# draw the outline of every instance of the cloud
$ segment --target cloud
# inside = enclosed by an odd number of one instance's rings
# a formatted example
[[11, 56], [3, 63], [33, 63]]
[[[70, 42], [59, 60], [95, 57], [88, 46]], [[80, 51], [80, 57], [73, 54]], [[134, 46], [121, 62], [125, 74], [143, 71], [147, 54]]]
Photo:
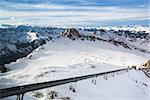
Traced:
[[1, 2], [14, 3], [29, 4], [54, 4], [58, 5], [56, 4], [61, 5], [73, 5], [78, 6], [76, 5], [81, 6], [89, 6], [87, 5], [94, 6], [125, 6], [123, 7], [128, 6], [134, 6], [146, 4], [148, 5], [149, 0], [1, 0]]
[[[70, 25], [81, 24], [86, 24], [103, 22], [107, 22], [108, 23], [116, 21], [127, 21], [136, 20], [134, 21], [143, 20], [149, 20], [150, 16], [148, 12], [148, 8], [146, 4], [142, 4], [138, 3], [136, 4], [140, 4], [136, 7], [130, 6], [124, 6], [128, 4], [121, 5], [124, 2], [129, 2], [129, 0], [121, 0], [122, 2], [119, 2], [119, 0], [114, 0], [117, 2], [108, 2], [108, 5], [104, 0], [103, 2], [99, 2], [99, 0], [93, 0], [95, 1], [87, 0], [63, 0], [59, 2], [55, 0], [51, 0], [51, 2], [48, 1], [50, 0], [42, 0], [45, 2], [41, 2], [41, 0], [32, 0], [34, 1], [28, 0], [7, 0], [9, 2], [6, 2], [6, 0], [2, 0], [3, 1], [0, 5], [0, 23], [22, 23], [31, 24], [36, 23], [44, 25], [64, 25], [66, 24]], [[121, 4], [120, 6], [116, 6], [116, 5]], [[144, 3], [147, 0], [143, 0]], [[111, 0], [106, 0], [106, 1], [110, 1]], [[136, 0], [132, 0], [130, 1], [134, 1]], [[73, 3], [73, 5], [71, 4], [69, 3]], [[142, 0], [137, 0], [140, 1]]]

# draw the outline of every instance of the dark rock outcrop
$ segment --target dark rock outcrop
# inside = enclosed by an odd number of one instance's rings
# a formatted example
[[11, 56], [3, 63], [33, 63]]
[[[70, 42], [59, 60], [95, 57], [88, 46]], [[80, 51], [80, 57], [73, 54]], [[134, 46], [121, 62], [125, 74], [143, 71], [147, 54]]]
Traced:
[[140, 65], [140, 68], [146, 68], [150, 69], [150, 60], [148, 60], [146, 61]]
[[8, 71], [9, 69], [3, 65], [0, 65], [0, 73], [4, 73]]
[[71, 29], [66, 29], [62, 34], [62, 36], [67, 37], [70, 39], [75, 40], [82, 37], [78, 31], [79, 30], [77, 30], [73, 28], [69, 28]]

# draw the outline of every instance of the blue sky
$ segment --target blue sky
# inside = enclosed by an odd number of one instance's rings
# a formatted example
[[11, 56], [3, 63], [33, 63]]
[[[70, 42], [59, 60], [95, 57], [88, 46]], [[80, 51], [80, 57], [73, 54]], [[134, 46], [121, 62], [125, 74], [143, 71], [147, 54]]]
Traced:
[[149, 0], [1, 0], [0, 7], [0, 24], [19, 24], [40, 25], [61, 26], [91, 26], [103, 26], [112, 25], [110, 26], [117, 25], [149, 25], [150, 18], [149, 7]]

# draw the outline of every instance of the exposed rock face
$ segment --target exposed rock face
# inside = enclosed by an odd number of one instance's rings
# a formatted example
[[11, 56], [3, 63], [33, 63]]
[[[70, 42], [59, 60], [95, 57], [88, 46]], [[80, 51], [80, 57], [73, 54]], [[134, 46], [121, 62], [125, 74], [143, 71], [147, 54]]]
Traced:
[[44, 27], [40, 27], [22, 26], [18, 26], [16, 27], [4, 28], [0, 28], [0, 66], [4, 66], [4, 65], [9, 63], [14, 62], [19, 58], [25, 57], [26, 56], [30, 53], [35, 49], [41, 45], [45, 44], [46, 42], [50, 40], [57, 35], [54, 34], [57, 34], [64, 30], [58, 28], [58, 29], [53, 28], [49, 27], [50, 28]]
[[103, 29], [98, 29], [100, 30], [96, 30], [99, 31], [101, 34], [102, 36], [102, 34], [107, 32], [107, 30]]
[[140, 65], [139, 69], [142, 69], [143, 71], [146, 75], [147, 76], [150, 78], [150, 59], [146, 61]]
[[45, 44], [47, 42], [44, 40], [35, 40], [32, 42], [23, 43], [19, 42], [14, 44], [10, 44], [15, 47], [17, 48], [15, 49], [11, 49], [7, 46], [11, 45], [7, 43], [7, 45], [4, 44], [2, 45], [6, 45], [4, 46], [6, 47], [1, 50], [0, 51], [1, 52], [0, 57], [0, 65], [2, 65], [7, 64], [11, 62], [15, 62], [18, 58], [21, 58], [26, 56], [30, 53], [35, 49], [41, 45]]
[[71, 29], [66, 29], [62, 34], [62, 35], [67, 37], [73, 40], [74, 40], [81, 37], [80, 33], [78, 32], [79, 31], [73, 28], [69, 28]]
[[62, 36], [67, 37], [70, 39], [74, 40], [78, 39], [85, 40], [95, 41], [96, 37], [91, 34], [92, 35], [88, 35], [80, 34], [78, 30], [73, 28], [69, 28], [71, 29], [66, 29], [62, 34]]
[[9, 69], [7, 67], [0, 65], [0, 73], [4, 73], [8, 71]]
[[107, 41], [117, 46], [120, 45], [124, 47], [124, 48], [131, 49], [126, 43], [114, 40], [115, 39], [111, 39]]
[[150, 68], [150, 60], [147, 60], [147, 61], [140, 65], [140, 68]]

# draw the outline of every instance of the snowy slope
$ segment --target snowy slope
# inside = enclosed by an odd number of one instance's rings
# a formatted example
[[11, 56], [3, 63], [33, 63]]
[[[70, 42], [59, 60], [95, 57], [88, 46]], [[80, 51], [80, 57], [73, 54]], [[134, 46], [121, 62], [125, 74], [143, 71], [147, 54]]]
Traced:
[[[25, 76], [26, 79], [26, 75], [27, 76], [31, 78], [32, 77], [34, 78], [28, 81], [31, 82], [37, 82], [37, 80], [32, 80], [37, 76], [43, 73], [47, 73], [47, 70], [50, 74], [49, 70], [55, 70], [55, 66], [56, 67], [56, 71], [63, 70], [68, 70], [70, 73], [70, 68], [75, 67], [84, 68], [82, 69], [90, 68], [91, 65], [96, 66], [94, 67], [98, 68], [102, 66], [109, 66], [105, 68], [102, 67], [103, 69], [110, 70], [113, 68], [118, 69], [118, 68], [122, 68], [133, 65], [139, 64], [149, 58], [146, 54], [143, 54], [139, 55], [129, 50], [127, 50], [121, 47], [120, 48], [116, 47], [115, 46], [110, 44], [97, 41], [93, 42], [85, 41], [73, 41], [66, 39], [60, 39], [53, 42], [49, 42], [41, 48], [41, 47], [37, 49], [31, 54], [28, 56], [32, 55], [32, 57], [30, 58], [25, 58], [21, 59], [16, 62], [6, 65], [8, 67], [13, 71], [8, 72], [11, 77], [18, 78], [15, 80], [20, 80], [20, 77]], [[92, 71], [96, 70], [97, 72], [97, 69], [93, 69]], [[140, 54], [140, 52], [136, 52], [138, 53]], [[46, 80], [42, 80], [40, 81], [44, 81]], [[21, 78], [21, 79], [25, 80], [22, 78]]]
[[[41, 45], [45, 44], [47, 42], [45, 41], [53, 40], [60, 36], [60, 32], [61, 33], [68, 28], [64, 28], [44, 27], [30, 26], [26, 26], [20, 25], [22, 26], [16, 26], [6, 25], [1, 28], [0, 29], [0, 59], [4, 59], [0, 62], [0, 65], [8, 64], [9, 63], [15, 61], [19, 58], [25, 57], [35, 49]], [[76, 29], [78, 30], [80, 34], [91, 36], [94, 32], [97, 38], [102, 39], [109, 42], [111, 39], [111, 42], [113, 42], [112, 40], [115, 40], [115, 42], [119, 42], [117, 44], [126, 46], [130, 48], [139, 50], [143, 52], [150, 52], [149, 48], [150, 44], [150, 31], [149, 33], [150, 28], [148, 27], [139, 27], [136, 26], [132, 27], [101, 27], [93, 28], [87, 27], [83, 28], [79, 27]], [[104, 32], [102, 31], [100, 30], [104, 30]]]
[[[120, 74], [117, 73], [107, 76], [107, 80], [103, 77], [105, 76], [97, 77], [96, 81], [96, 85], [95, 86], [92, 82], [92, 79], [89, 79], [77, 82], [78, 83], [71, 83], [64, 85], [59, 86], [47, 89], [40, 90], [32, 92], [25, 94], [25, 100], [49, 100], [49, 95], [47, 94], [51, 92], [49, 91], [54, 91], [57, 93], [57, 97], [53, 100], [65, 100], [60, 98], [64, 97], [68, 97], [72, 100], [149, 100], [150, 95], [149, 94], [150, 84], [150, 80], [142, 73], [144, 72], [138, 72], [133, 70], [128, 73], [124, 73]], [[72, 92], [69, 88], [70, 86], [74, 86], [76, 92]], [[43, 95], [40, 97], [35, 97], [35, 93], [36, 95], [37, 93], [41, 93]], [[15, 97], [8, 97], [10, 98], [6, 98], [3, 100], [15, 99]]]
[[51, 39], [56, 38], [59, 33], [63, 31], [64, 30], [57, 28], [59, 29], [52, 28], [29, 26], [14, 26], [10, 27], [0, 28], [0, 59], [2, 59], [4, 60], [1, 60], [0, 65], [2, 65], [15, 61], [19, 58], [25, 57], [26, 56], [30, 53], [35, 49], [41, 45], [45, 44], [47, 42], [45, 41], [53, 40]]
[[[138, 26], [134, 25], [136, 26], [120, 26], [108, 27], [110, 26], [106, 27], [77, 27], [81, 30], [88, 31], [96, 31], [97, 33], [101, 33], [100, 30], [102, 29], [106, 31], [105, 34], [108, 33], [109, 33], [109, 36], [115, 37], [115, 39], [123, 41], [126, 43], [131, 45], [136, 48], [143, 49], [149, 51], [150, 51], [150, 27], [148, 26]], [[108, 37], [108, 34], [107, 35]]]
[[[111, 43], [97, 40], [93, 41], [85, 40], [84, 41], [80, 39], [72, 40], [66, 37], [60, 35], [59, 38], [56, 38], [51, 41], [47, 41], [47, 43], [41, 46], [36, 49], [26, 57], [19, 59], [15, 62], [10, 63], [5, 65], [7, 67], [12, 71], [8, 71], [10, 72], [0, 74], [0, 88], [4, 88], [26, 84], [42, 82], [70, 77], [74, 76], [78, 76], [92, 73], [101, 72], [122, 68], [125, 68], [129, 66], [136, 65], [140, 64], [146, 60], [149, 59], [150, 55], [149, 53], [145, 53], [138, 50], [133, 49], [127, 49], [120, 45], [117, 46]], [[127, 73], [123, 73], [119, 75], [115, 74], [115, 76], [110, 76], [107, 81], [103, 77], [98, 77], [96, 85], [92, 84], [90, 79], [78, 82], [77, 84], [71, 83], [76, 86], [76, 91], [78, 91], [74, 93], [68, 89], [71, 84], [67, 84], [49, 89], [40, 90], [38, 91], [44, 95], [39, 98], [35, 97], [36, 91], [29, 93], [25, 94], [25, 100], [38, 100], [36, 99], [44, 100], [48, 100], [47, 94], [50, 90], [54, 90], [58, 93], [58, 97], [56, 97], [56, 100], [66, 96], [71, 98], [71, 100], [146, 100], [150, 97], [149, 93], [150, 87], [150, 80], [145, 76], [143, 72], [133, 70]], [[97, 37], [107, 40], [114, 37], [116, 40], [118, 39], [124, 42], [124, 38], [115, 35], [111, 33], [105, 33], [101, 36], [98, 35]], [[90, 31], [79, 30], [80, 34], [84, 34], [87, 35], [92, 33]], [[34, 37], [30, 40], [37, 37], [31, 33]], [[12, 99], [16, 97], [6, 98], [7, 99]]]

